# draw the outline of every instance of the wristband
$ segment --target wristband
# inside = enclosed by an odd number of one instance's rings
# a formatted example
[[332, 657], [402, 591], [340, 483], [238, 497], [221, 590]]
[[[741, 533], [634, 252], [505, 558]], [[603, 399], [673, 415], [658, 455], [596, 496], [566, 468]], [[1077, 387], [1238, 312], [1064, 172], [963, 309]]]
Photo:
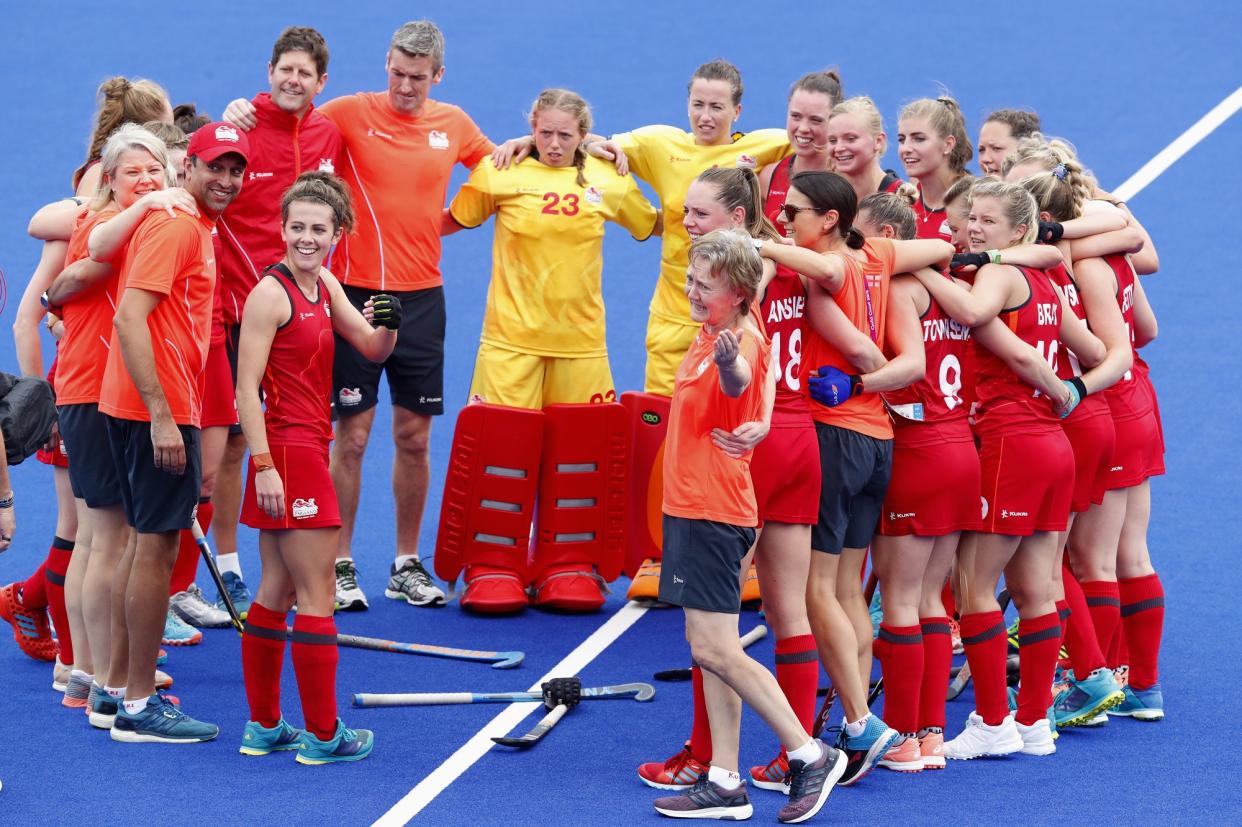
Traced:
[[864, 391], [862, 376], [857, 374], [853, 374], [849, 376], [851, 387], [850, 396], [860, 396]]
[[1000, 251], [996, 249], [987, 250], [985, 254], [988, 256], [990, 263], [998, 265], [1002, 263], [1002, 256]]
[[258, 454], [252, 454], [251, 460], [255, 470], [256, 474], [268, 470], [273, 470], [275, 466], [270, 452], [263, 452]]
[[1073, 386], [1078, 393], [1080, 399], [1085, 398], [1089, 392], [1084, 383], [1080, 377], [1075, 376], [1064, 381]]

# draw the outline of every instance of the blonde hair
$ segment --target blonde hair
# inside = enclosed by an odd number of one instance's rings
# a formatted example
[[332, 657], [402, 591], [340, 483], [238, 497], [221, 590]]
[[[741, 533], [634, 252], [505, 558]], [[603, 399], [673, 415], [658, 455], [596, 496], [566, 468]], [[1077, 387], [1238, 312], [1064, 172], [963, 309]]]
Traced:
[[897, 238], [903, 240], [911, 240], [917, 236], [917, 221], [913, 208], [914, 200], [906, 193], [899, 191], [894, 193], [882, 192], [866, 196], [859, 204], [858, 211], [860, 215], [865, 213], [870, 222], [879, 226], [887, 225], [892, 227]]
[[352, 231], [355, 221], [352, 201], [346, 184], [334, 174], [315, 170], [302, 173], [284, 194], [281, 203], [281, 217], [282, 225], [287, 221], [289, 208], [291, 204], [297, 201], [309, 201], [323, 204], [332, 209], [334, 228], [346, 232]]
[[972, 175], [966, 174], [960, 178], [946, 190], [944, 197], [944, 205], [946, 209], [953, 205], [957, 201], [964, 199], [968, 202], [971, 191], [977, 182], [981, 180]]
[[[547, 109], [555, 109], [573, 116], [577, 119], [580, 138], [584, 138], [590, 131], [593, 122], [590, 106], [582, 97], [570, 90], [552, 88], [543, 90], [533, 104], [529, 113], [529, 121], [533, 130], [538, 113]], [[587, 184], [584, 174], [584, 170], [587, 154], [584, 147], [584, 141], [580, 140], [574, 154], [573, 165], [577, 170], [576, 182], [578, 186], [585, 188]]]
[[164, 188], [176, 186], [177, 182], [176, 173], [170, 166], [166, 146], [160, 138], [145, 128], [135, 123], [127, 123], [122, 125], [109, 136], [102, 149], [100, 163], [102, 175], [100, 185], [89, 206], [93, 210], [103, 209], [113, 197], [114, 192], [111, 182], [123, 154], [130, 150], [142, 150], [147, 152], [164, 168]]
[[872, 136], [881, 138], [881, 144], [876, 153], [877, 158], [883, 156], [887, 148], [887, 137], [885, 136], [883, 118], [878, 108], [872, 99], [867, 96], [855, 96], [838, 103], [832, 108], [829, 118], [847, 114], [853, 115], [861, 121], [865, 128]]
[[163, 141], [168, 150], [183, 150], [188, 148], [189, 138], [181, 128], [173, 124], [168, 124], [161, 121], [150, 121], [141, 125], [147, 130]]
[[971, 191], [970, 199], [972, 206], [979, 198], [993, 198], [999, 202], [1003, 212], [1012, 227], [1025, 226], [1025, 232], [1019, 243], [1033, 243], [1038, 235], [1038, 207], [1033, 197], [1026, 189], [1019, 185], [989, 179], [978, 182]]
[[965, 174], [965, 165], [973, 156], [974, 151], [966, 129], [965, 119], [959, 106], [955, 100], [946, 94], [934, 99], [925, 98], [916, 100], [903, 107], [899, 116], [899, 121], [909, 118], [924, 118], [941, 139], [952, 136], [955, 140], [953, 148], [949, 154], [948, 161], [953, 172], [959, 175]]
[[95, 117], [86, 160], [74, 173], [72, 182], [75, 190], [91, 164], [101, 158], [104, 145], [118, 126], [127, 123], [142, 123], [153, 120], [159, 120], [172, 109], [166, 91], [153, 81], [144, 79], [130, 80], [121, 76], [106, 79], [97, 90], [98, 107]]
[[1038, 132], [1020, 141], [1014, 151], [1008, 155], [1002, 165], [1002, 174], [1007, 175], [1015, 166], [1030, 163], [1040, 166], [1046, 171], [1054, 173], [1057, 178], [1071, 188], [1073, 200], [1077, 203], [1077, 209], [1080, 214], [1083, 202], [1092, 198], [1098, 189], [1097, 181], [1090, 171], [1085, 168], [1079, 160], [1074, 146], [1068, 141], [1058, 138], [1047, 138]]
[[741, 206], [745, 214], [745, 228], [752, 237], [779, 240], [782, 236], [763, 211], [761, 190], [758, 178], [754, 171], [745, 167], [712, 167], [699, 174], [695, 180], [715, 186], [717, 192], [715, 200], [729, 212]]
[[689, 252], [689, 261], [702, 261], [706, 263], [711, 274], [722, 276], [731, 287], [745, 299], [741, 307], [746, 308], [754, 301], [763, 270], [762, 260], [755, 248], [749, 235], [742, 230], [714, 230], [693, 241]]

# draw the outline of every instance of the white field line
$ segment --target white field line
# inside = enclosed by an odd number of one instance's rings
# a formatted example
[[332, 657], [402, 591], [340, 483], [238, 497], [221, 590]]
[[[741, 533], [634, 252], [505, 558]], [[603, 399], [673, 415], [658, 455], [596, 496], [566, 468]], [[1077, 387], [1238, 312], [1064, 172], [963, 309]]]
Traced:
[[[486, 725], [375, 822], [376, 827], [397, 827], [410, 821], [461, 775], [465, 772], [495, 745], [491, 740], [491, 736], [504, 736], [534, 710], [542, 706], [542, 702], [521, 702], [508, 705]], [[627, 603], [568, 655], [531, 686], [529, 691], [539, 691], [541, 683], [554, 677], [564, 677], [578, 674], [646, 613], [647, 608], [631, 601]]]

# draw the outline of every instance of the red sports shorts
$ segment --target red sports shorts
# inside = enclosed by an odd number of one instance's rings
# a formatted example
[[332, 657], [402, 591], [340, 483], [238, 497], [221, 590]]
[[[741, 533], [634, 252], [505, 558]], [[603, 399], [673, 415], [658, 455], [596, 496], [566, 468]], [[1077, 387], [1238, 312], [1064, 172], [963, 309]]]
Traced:
[[983, 500], [982, 533], [1028, 536], [1037, 531], [1064, 531], [1067, 527], [1074, 482], [1075, 464], [1073, 449], [1061, 428], [1037, 434], [999, 435], [989, 434], [983, 438], [981, 453], [981, 491]]
[[1071, 501], [1071, 512], [1082, 513], [1092, 505], [1102, 503], [1106, 491], [1116, 443], [1116, 431], [1107, 401], [1103, 397], [1092, 396], [1084, 400], [1069, 418], [1062, 421], [1062, 427], [1072, 446], [1075, 460], [1075, 479]]
[[238, 421], [233, 378], [225, 345], [221, 342], [210, 346], [207, 359], [200, 383], [202, 399], [201, 428], [237, 425]]
[[272, 445], [268, 448], [284, 486], [285, 514], [280, 518], [272, 518], [259, 507], [255, 487], [255, 473], [253, 463], [248, 463], [247, 485], [240, 520], [245, 525], [262, 530], [326, 528], [339, 527], [341, 523], [337, 497], [330, 474], [327, 450], [297, 445]]
[[789, 423], [775, 421], [767, 436], [753, 451], [750, 468], [758, 509], [760, 524], [768, 521], [800, 525], [813, 525], [817, 522], [822, 480], [819, 451], [813, 422], [807, 414], [805, 422]]
[[980, 492], [981, 482], [980, 458], [968, 423], [963, 419], [942, 423], [916, 423], [896, 422], [892, 477], [885, 498], [877, 533], [886, 536], [912, 535], [931, 537], [945, 536], [954, 532], [979, 529], [981, 508]]

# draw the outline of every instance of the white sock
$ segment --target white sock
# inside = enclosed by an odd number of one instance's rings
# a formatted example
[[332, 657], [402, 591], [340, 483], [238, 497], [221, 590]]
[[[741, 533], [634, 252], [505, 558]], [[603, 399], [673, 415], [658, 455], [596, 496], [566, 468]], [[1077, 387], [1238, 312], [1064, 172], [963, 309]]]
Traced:
[[115, 699], [123, 699], [125, 692], [125, 688], [123, 687], [118, 688], [105, 686], [104, 691], [111, 697]]
[[740, 774], [714, 765], [710, 765], [708, 777], [711, 782], [728, 791], [732, 791], [741, 786], [742, 782]]
[[335, 560], [336, 563], [344, 562], [348, 562], [352, 564], [354, 563], [353, 559], [349, 557], [337, 557]]
[[848, 736], [852, 737], [856, 737], [862, 734], [865, 730], [868, 719], [871, 715], [867, 714], [857, 722], [849, 723], [848, 721], [845, 725], [845, 731]]
[[142, 711], [147, 706], [150, 696], [134, 701], [127, 700], [123, 701], [124, 706], [127, 713], [132, 715]]
[[396, 570], [400, 570], [407, 561], [417, 559], [417, 555], [410, 555], [399, 555], [395, 558], [394, 565]]
[[231, 553], [219, 553], [216, 558], [217, 565], [221, 573], [232, 572], [237, 578], [242, 578], [242, 572], [239, 555], [235, 552]]
[[812, 738], [803, 745], [796, 749], [787, 751], [787, 758], [791, 761], [802, 761], [804, 765], [812, 763], [820, 759], [822, 752], [819, 744], [817, 740]]

